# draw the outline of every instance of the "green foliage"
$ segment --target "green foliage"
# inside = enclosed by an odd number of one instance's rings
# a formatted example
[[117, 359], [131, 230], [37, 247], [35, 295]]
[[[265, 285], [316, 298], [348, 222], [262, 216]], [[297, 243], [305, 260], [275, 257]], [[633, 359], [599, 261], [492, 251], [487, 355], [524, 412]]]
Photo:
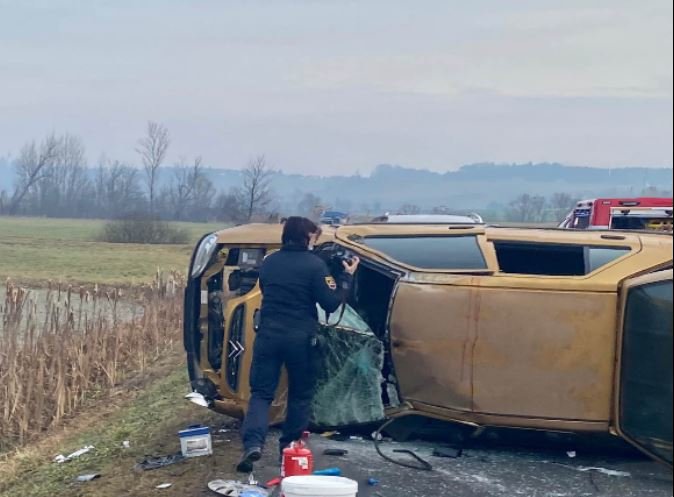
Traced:
[[166, 244], [175, 245], [186, 244], [189, 240], [189, 234], [185, 229], [171, 225], [167, 222], [162, 221], [143, 216], [132, 216], [127, 218], [108, 222], [104, 227], [101, 236], [101, 241], [111, 243], [142, 244], [152, 244], [157, 245]]

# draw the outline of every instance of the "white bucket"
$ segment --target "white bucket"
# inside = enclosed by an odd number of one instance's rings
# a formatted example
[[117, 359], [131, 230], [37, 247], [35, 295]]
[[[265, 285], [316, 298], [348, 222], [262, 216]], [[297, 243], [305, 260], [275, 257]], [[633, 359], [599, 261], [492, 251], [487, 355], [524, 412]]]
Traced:
[[316, 476], [298, 476], [294, 477], [285, 478], [282, 483], [282, 495], [285, 497], [356, 497], [358, 493], [358, 483], [349, 479], [338, 477]]

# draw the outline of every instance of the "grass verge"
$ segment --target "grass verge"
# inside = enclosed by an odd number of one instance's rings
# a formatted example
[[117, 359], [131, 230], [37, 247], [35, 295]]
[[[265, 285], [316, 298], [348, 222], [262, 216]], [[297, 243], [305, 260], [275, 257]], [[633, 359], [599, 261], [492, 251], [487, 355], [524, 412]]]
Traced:
[[183, 245], [157, 245], [111, 244], [97, 241], [103, 229], [105, 221], [31, 218], [14, 218], [0, 217], [0, 277], [9, 278], [24, 284], [43, 283], [48, 280], [72, 283], [86, 283], [93, 282], [112, 286], [144, 283], [152, 280], [157, 269], [185, 271], [195, 243], [203, 234], [221, 229], [223, 225], [183, 223], [173, 224], [189, 233], [191, 243]]
[[[216, 424], [228, 420], [183, 401], [188, 386], [184, 365], [176, 366], [177, 356], [174, 354], [153, 370], [154, 378], [143, 378], [138, 390], [130, 393], [122, 391], [108, 403], [98, 409], [78, 416], [72, 426], [0, 462], [0, 497], [30, 496], [35, 497], [107, 497], [155, 495], [157, 485], [167, 480], [176, 483], [175, 488], [161, 494], [170, 496], [189, 495], [183, 491], [190, 485], [203, 489], [202, 480], [184, 479], [182, 486], [178, 481], [185, 471], [216, 474], [220, 465], [215, 458], [203, 458], [156, 471], [141, 473], [134, 471], [135, 462], [147, 455], [165, 455], [179, 451], [177, 431], [195, 423]], [[95, 445], [95, 450], [69, 463], [55, 464], [51, 459], [58, 453], [67, 454], [87, 445]], [[74, 482], [77, 475], [100, 472], [101, 479], [84, 484]], [[128, 440], [131, 444], [131, 449], [124, 449], [122, 443]]]

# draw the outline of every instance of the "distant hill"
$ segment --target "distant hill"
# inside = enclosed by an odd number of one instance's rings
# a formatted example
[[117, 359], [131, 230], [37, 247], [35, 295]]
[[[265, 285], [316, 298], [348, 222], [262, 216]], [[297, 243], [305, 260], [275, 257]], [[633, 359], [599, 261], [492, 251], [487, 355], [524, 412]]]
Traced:
[[[639, 195], [645, 187], [654, 186], [663, 189], [671, 189], [673, 168], [652, 168], [640, 167], [613, 169], [567, 166], [560, 164], [528, 164], [520, 165], [474, 164], [465, 166], [457, 171], [441, 173], [389, 165], [379, 165], [370, 176], [338, 176], [328, 177], [293, 175], [278, 173], [273, 179], [273, 187], [282, 207], [293, 208], [306, 192], [313, 193], [335, 208], [346, 211], [367, 209], [371, 211], [392, 210], [403, 204], [415, 204], [422, 208], [446, 206], [452, 209], [483, 209], [506, 204], [521, 193], [528, 193], [549, 196], [558, 192], [570, 193], [577, 198], [608, 195]], [[218, 189], [235, 186], [241, 183], [241, 172], [233, 170], [209, 169], [208, 174]]]
[[[380, 165], [368, 176], [317, 176], [275, 173], [272, 184], [279, 209], [291, 213], [306, 193], [311, 193], [321, 198], [326, 205], [348, 212], [361, 211], [376, 213], [396, 209], [404, 204], [413, 204], [426, 209], [442, 205], [455, 210], [471, 209], [475, 210], [500, 209], [518, 195], [526, 193], [548, 196], [558, 192], [568, 193], [578, 198], [600, 196], [637, 195], [650, 185], [670, 191], [673, 179], [673, 168], [658, 168], [636, 167], [611, 169], [587, 167], [573, 167], [560, 164], [515, 164], [509, 165], [485, 163], [464, 166], [456, 171], [440, 173], [392, 165]], [[241, 185], [241, 170], [209, 168], [206, 173], [219, 191]], [[13, 169], [6, 159], [0, 157], [0, 190], [11, 188]], [[161, 182], [166, 184], [173, 176], [172, 167], [162, 169]]]

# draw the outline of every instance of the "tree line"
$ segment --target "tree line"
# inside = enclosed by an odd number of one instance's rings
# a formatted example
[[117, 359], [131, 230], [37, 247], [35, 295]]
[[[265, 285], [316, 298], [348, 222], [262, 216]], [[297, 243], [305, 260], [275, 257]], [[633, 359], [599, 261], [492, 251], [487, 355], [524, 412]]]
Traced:
[[243, 167], [241, 186], [218, 192], [208, 177], [201, 157], [179, 160], [170, 171], [165, 169], [171, 137], [167, 128], [160, 123], [149, 122], [144, 136], [139, 139], [135, 150], [138, 155], [141, 169], [120, 161], [103, 158], [95, 165], [88, 164], [84, 143], [80, 138], [67, 133], [62, 135], [51, 134], [40, 141], [31, 141], [23, 146], [14, 162], [14, 180], [12, 189], [0, 191], [0, 215], [46, 216], [53, 217], [120, 219], [127, 217], [144, 217], [168, 220], [203, 222], [209, 221], [246, 222], [278, 217], [272, 208], [273, 195], [271, 185], [273, 173], [263, 155], [257, 156]]
[[[509, 203], [508, 207], [505, 212], [505, 219], [509, 221], [528, 223], [539, 223], [563, 221], [566, 216], [574, 209], [580, 199], [573, 195], [566, 193], [556, 193], [548, 198], [538, 195], [522, 194]], [[644, 189], [639, 193], [639, 196], [646, 197], [659, 197], [668, 198], [672, 196], [672, 191], [651, 186]]]
[[[39, 141], [31, 141], [23, 146], [14, 162], [14, 187], [0, 193], [0, 215], [11, 215], [111, 219], [146, 219], [208, 222], [243, 223], [253, 221], [277, 221], [281, 215], [272, 187], [275, 172], [270, 168], [264, 155], [255, 157], [242, 167], [240, 184], [234, 188], [218, 190], [210, 179], [201, 156], [181, 160], [167, 168], [167, 156], [171, 146], [171, 136], [166, 126], [156, 122], [148, 122], [143, 136], [137, 141], [135, 150], [140, 168], [118, 160], [102, 159], [95, 165], [88, 163], [84, 144], [80, 138], [70, 134], [50, 135]], [[529, 193], [520, 195], [508, 204], [481, 212], [487, 221], [508, 221], [528, 223], [559, 222], [571, 210], [579, 199], [572, 194], [562, 192], [546, 197]], [[349, 212], [358, 220], [367, 220], [386, 212], [405, 214], [467, 214], [466, 209], [442, 206], [430, 208], [402, 202], [382, 207], [380, 202], [364, 202], [357, 212]], [[283, 215], [298, 214], [317, 219], [324, 209], [347, 207], [324, 202], [318, 195], [298, 191], [290, 206], [286, 203]], [[671, 192], [662, 192], [650, 187], [642, 194], [656, 196], [671, 196]]]
[[[521, 194], [498, 212], [490, 211], [486, 213], [476, 212], [483, 215], [487, 221], [506, 221], [528, 223], [540, 223], [561, 221], [574, 207], [579, 199], [568, 193], [555, 193], [549, 198], [539, 195]], [[415, 204], [405, 203], [395, 213], [408, 215], [425, 214], [470, 214], [470, 210], [453, 210], [445, 206], [439, 206], [428, 209], [423, 209]]]

